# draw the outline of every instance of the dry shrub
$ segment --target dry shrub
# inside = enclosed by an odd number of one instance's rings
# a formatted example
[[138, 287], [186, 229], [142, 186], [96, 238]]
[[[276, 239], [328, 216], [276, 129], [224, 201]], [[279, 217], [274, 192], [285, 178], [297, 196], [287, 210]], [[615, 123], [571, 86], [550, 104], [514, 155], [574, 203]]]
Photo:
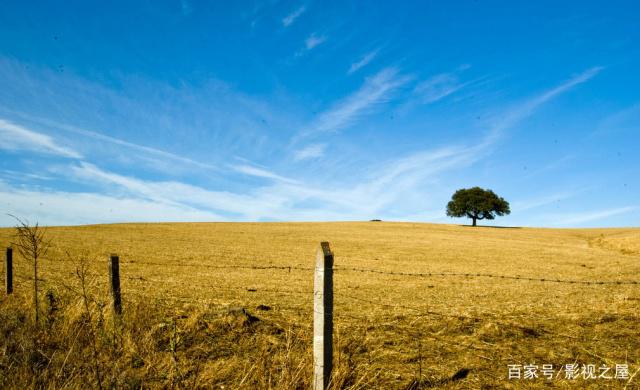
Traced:
[[[20, 293], [3, 300], [0, 307], [0, 349], [4, 352], [0, 360], [0, 388], [48, 387], [55, 388], [67, 386], [79, 388], [86, 384], [92, 387], [145, 388], [167, 387], [178, 388], [263, 388], [306, 389], [310, 387], [312, 331], [308, 326], [280, 323], [246, 314], [240, 315], [228, 313], [226, 307], [192, 307], [177, 317], [169, 308], [146, 301], [133, 301], [128, 304], [121, 320], [115, 322], [109, 309], [97, 304], [90, 296], [89, 313], [82, 295], [67, 290], [58, 300], [55, 319], [46, 327], [36, 327], [33, 318], [24, 314], [30, 311], [31, 300]], [[345, 346], [339, 353], [340, 357], [335, 372], [335, 381], [339, 388], [362, 388], [362, 379], [356, 375], [357, 363], [352, 349], [357, 349], [359, 339], [347, 339]]]

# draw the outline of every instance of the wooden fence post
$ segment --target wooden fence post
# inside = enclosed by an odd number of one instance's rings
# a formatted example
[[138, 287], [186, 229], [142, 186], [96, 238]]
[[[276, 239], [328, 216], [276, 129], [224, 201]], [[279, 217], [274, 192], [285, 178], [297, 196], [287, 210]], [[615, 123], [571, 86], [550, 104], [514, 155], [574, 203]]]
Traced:
[[122, 306], [121, 297], [120, 282], [119, 261], [119, 257], [115, 254], [111, 254], [110, 259], [109, 270], [110, 280], [110, 284], [113, 300], [114, 311], [116, 315], [122, 315]]
[[13, 290], [13, 278], [12, 255], [12, 248], [8, 247], [6, 250], [6, 255], [5, 266], [6, 264], [5, 273], [5, 279], [6, 293], [7, 295], [12, 294]]
[[313, 338], [314, 366], [313, 390], [323, 390], [328, 389], [331, 378], [333, 350], [333, 342], [332, 338], [333, 330], [333, 265], [334, 259], [328, 242], [321, 242], [320, 247], [317, 252], [314, 280], [314, 334]]

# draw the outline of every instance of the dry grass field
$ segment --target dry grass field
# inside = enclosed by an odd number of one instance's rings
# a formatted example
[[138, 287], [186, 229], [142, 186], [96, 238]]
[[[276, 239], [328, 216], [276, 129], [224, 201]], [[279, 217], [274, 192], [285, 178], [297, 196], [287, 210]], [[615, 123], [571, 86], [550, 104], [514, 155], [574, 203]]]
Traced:
[[[47, 228], [53, 246], [40, 264], [42, 324], [33, 325], [31, 268], [27, 262], [15, 255], [15, 294], [0, 302], [0, 388], [130, 388], [309, 389], [312, 370], [313, 266], [319, 241], [329, 241], [335, 256], [335, 366], [333, 382], [336, 388], [363, 389], [445, 388], [450, 389], [555, 388], [640, 388], [640, 284], [586, 284], [567, 281], [640, 281], [640, 229], [549, 229], [472, 227], [405, 223], [365, 222], [357, 223], [252, 223], [130, 224]], [[565, 379], [561, 366], [574, 363], [602, 365], [629, 364], [629, 379]], [[114, 318], [109, 303], [107, 266], [109, 253], [119, 254], [124, 311], [121, 321]], [[556, 379], [508, 380], [508, 364], [554, 364]], [[86, 307], [76, 269], [81, 257], [89, 261]], [[9, 244], [13, 230], [0, 229], [0, 244]], [[392, 273], [447, 273], [429, 276], [397, 275]], [[359, 272], [347, 268], [378, 270], [390, 273]], [[499, 276], [534, 278], [542, 280], [510, 279]], [[261, 269], [256, 266], [283, 267]]]

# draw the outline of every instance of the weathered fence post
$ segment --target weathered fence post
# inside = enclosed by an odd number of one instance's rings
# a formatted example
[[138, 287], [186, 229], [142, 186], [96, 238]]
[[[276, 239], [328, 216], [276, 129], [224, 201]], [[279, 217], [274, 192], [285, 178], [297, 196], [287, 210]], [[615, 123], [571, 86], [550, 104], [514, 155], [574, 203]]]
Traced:
[[6, 293], [7, 295], [12, 294], [13, 290], [13, 278], [12, 255], [12, 248], [8, 247], [6, 250], [5, 271], [5, 279]]
[[121, 297], [120, 282], [119, 261], [119, 257], [115, 254], [111, 254], [109, 267], [110, 283], [113, 300], [114, 311], [116, 315], [122, 315], [122, 306]]
[[317, 252], [314, 280], [314, 335], [313, 339], [314, 357], [314, 371], [313, 390], [323, 390], [328, 389], [331, 377], [332, 368], [333, 342], [332, 338], [333, 330], [333, 265], [334, 259], [328, 242], [321, 242], [320, 247]]

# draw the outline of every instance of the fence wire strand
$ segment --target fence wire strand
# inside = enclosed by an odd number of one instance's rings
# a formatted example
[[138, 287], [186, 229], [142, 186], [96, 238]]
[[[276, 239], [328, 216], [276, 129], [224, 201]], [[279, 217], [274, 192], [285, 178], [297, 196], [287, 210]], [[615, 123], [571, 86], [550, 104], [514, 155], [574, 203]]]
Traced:
[[[553, 277], [529, 277], [517, 275], [503, 275], [487, 273], [440, 272], [415, 272], [389, 271], [377, 269], [354, 267], [334, 267], [334, 272], [354, 272], [378, 274], [383, 275], [426, 278], [433, 277], [455, 277], [478, 278], [487, 278], [536, 282], [591, 285], [640, 285], [640, 280], [587, 280], [565, 279]], [[197, 263], [169, 262], [160, 262], [134, 261], [120, 261], [121, 266], [132, 265], [147, 265], [167, 267], [194, 267], [216, 269], [265, 270], [298, 271], [313, 271], [315, 267], [307, 267], [300, 265], [257, 265], [253, 264], [231, 265], [220, 265]], [[73, 262], [72, 260], [66, 259], [49, 260], [55, 262]]]
[[397, 276], [420, 277], [480, 277], [501, 279], [518, 280], [572, 284], [601, 285], [609, 284], [616, 285], [639, 285], [640, 281], [630, 280], [611, 280], [607, 281], [603, 280], [575, 280], [552, 278], [539, 278], [507, 275], [503, 275], [484, 273], [468, 273], [446, 272], [430, 272], [414, 273], [394, 271], [387, 271], [372, 269], [349, 267], [336, 267], [333, 271], [347, 271]]

